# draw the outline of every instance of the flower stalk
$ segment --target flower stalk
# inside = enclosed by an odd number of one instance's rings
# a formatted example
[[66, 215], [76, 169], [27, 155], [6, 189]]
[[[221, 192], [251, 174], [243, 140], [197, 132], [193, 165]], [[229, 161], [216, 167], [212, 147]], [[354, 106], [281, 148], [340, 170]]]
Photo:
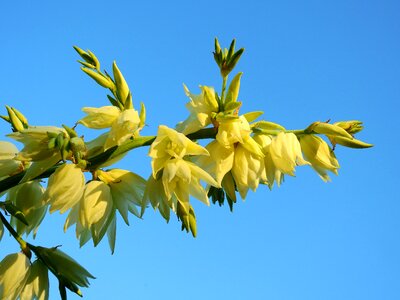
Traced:
[[21, 249], [28, 258], [31, 258], [31, 252], [27, 242], [18, 234], [10, 224], [8, 221], [0, 211], [0, 218], [3, 224], [13, 237], [19, 244], [21, 248]]

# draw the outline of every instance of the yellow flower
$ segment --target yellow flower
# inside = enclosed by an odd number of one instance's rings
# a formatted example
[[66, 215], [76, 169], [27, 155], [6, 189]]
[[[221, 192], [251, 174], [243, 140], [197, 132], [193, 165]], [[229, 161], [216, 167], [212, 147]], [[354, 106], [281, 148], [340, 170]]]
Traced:
[[167, 162], [163, 170], [162, 180], [165, 192], [168, 199], [175, 195], [177, 199], [182, 202], [189, 202], [189, 195], [191, 195], [198, 199], [207, 205], [209, 205], [209, 201], [206, 192], [200, 183], [200, 179], [211, 185], [216, 186], [220, 185], [205, 171], [193, 163], [179, 158], [175, 159], [172, 159]]
[[264, 154], [264, 167], [266, 179], [268, 185], [270, 189], [271, 189], [275, 181], [279, 187], [282, 182], [284, 177], [284, 175], [276, 166], [272, 157], [270, 150], [270, 145], [272, 141], [272, 137], [268, 135], [260, 134], [258, 134], [254, 136], [254, 140], [260, 145], [262, 150]]
[[[209, 203], [206, 191], [200, 183], [200, 179], [211, 185], [216, 186], [220, 186], [208, 173], [193, 163], [184, 159], [187, 155], [208, 155], [208, 151], [204, 148], [188, 139], [185, 135], [163, 125], [159, 126], [157, 138], [150, 147], [149, 156], [152, 157], [152, 175], [153, 179], [148, 181], [145, 192], [144, 199], [144, 205], [150, 201], [154, 208], [160, 207], [164, 210], [160, 212], [168, 220], [170, 214], [165, 212], [166, 205], [177, 212], [178, 202], [187, 209], [187, 215], [190, 209], [189, 200], [190, 195], [191, 195], [208, 205]], [[162, 192], [158, 189], [162, 186]]]
[[85, 187], [84, 194], [79, 204], [79, 220], [83, 227], [91, 231], [92, 236], [95, 246], [102, 238], [107, 229], [110, 216], [114, 215], [113, 212], [114, 208], [110, 188], [108, 185], [101, 181], [90, 181]]
[[138, 134], [138, 132], [141, 128], [139, 127], [141, 122], [137, 111], [133, 109], [128, 109], [123, 111], [113, 123], [108, 137], [104, 146], [105, 150], [114, 146], [118, 146], [133, 136]]
[[186, 120], [182, 122], [177, 125], [177, 130], [185, 134], [192, 133], [211, 124], [212, 120], [212, 113], [218, 113], [218, 103], [215, 96], [215, 92], [212, 87], [202, 86], [200, 87], [201, 91], [201, 94], [197, 95], [192, 94], [184, 84], [185, 93], [189, 97], [190, 101], [186, 104], [186, 108], [190, 111], [190, 115]]
[[210, 153], [210, 156], [205, 156], [198, 158], [196, 162], [204, 169], [211, 174], [214, 174], [217, 182], [221, 183], [225, 175], [232, 169], [234, 158], [235, 149], [233, 145], [229, 147], [225, 147], [216, 140], [214, 140], [206, 146], [206, 150]]
[[5, 176], [9, 176], [19, 172], [23, 170], [25, 168], [24, 167], [23, 163], [19, 161], [14, 159], [17, 155], [18, 151], [17, 147], [13, 144], [9, 142], [4, 141], [0, 141], [0, 178]]
[[64, 164], [58, 168], [49, 178], [48, 185], [47, 189], [43, 197], [43, 201], [50, 204], [50, 213], [59, 210], [62, 214], [74, 206], [81, 199], [83, 192], [85, 184], [85, 178], [82, 171], [77, 165], [73, 164]]
[[218, 120], [219, 122], [218, 132], [216, 138], [219, 143], [225, 147], [229, 147], [236, 143], [245, 143], [246, 140], [250, 138], [250, 132], [251, 134], [250, 126], [244, 116], [241, 116], [237, 118], [223, 118]]
[[153, 175], [150, 175], [147, 181], [142, 204], [142, 209], [141, 216], [144, 213], [146, 205], [150, 203], [154, 209], [158, 209], [161, 214], [164, 218], [164, 219], [169, 220], [170, 216], [170, 210], [172, 206], [172, 202], [171, 199], [168, 199], [165, 192], [162, 180], [158, 180], [153, 177]]
[[149, 156], [153, 158], [151, 164], [152, 164], [153, 176], [155, 179], [157, 174], [165, 165], [171, 158], [182, 158], [187, 155], [209, 155], [208, 151], [204, 148], [188, 139], [185, 135], [163, 125], [160, 125], [158, 129], [157, 137], [150, 147]]
[[46, 213], [47, 209], [47, 205], [43, 205], [42, 198], [45, 190], [41, 185], [39, 180], [34, 181], [30, 181], [19, 185], [10, 190], [8, 194], [7, 200], [12, 201], [15, 206], [23, 213], [28, 224], [28, 225], [23, 224], [22, 222], [13, 217], [11, 219], [11, 224], [15, 227], [19, 235], [25, 234], [30, 234], [33, 230], [33, 237], [35, 238], [38, 228]]
[[92, 239], [95, 246], [97, 246], [107, 232], [111, 250], [113, 253], [115, 247], [116, 227], [116, 218], [115, 209], [110, 188], [107, 184], [102, 181], [94, 180], [85, 185], [83, 194], [79, 201], [73, 206], [68, 215], [64, 225], [64, 231], [74, 224], [76, 225], [76, 236], [80, 242], [80, 246], [82, 246]]
[[303, 159], [300, 144], [295, 134], [289, 133], [280, 132], [277, 136], [273, 138], [269, 147], [269, 151], [272, 159], [276, 168], [283, 173], [289, 175], [294, 176], [295, 168], [296, 166], [305, 165], [309, 165], [310, 163]]
[[33, 262], [30, 268], [30, 273], [25, 286], [21, 292], [20, 299], [34, 299], [47, 300], [49, 297], [49, 287], [48, 270], [41, 260], [37, 259], [37, 260]]
[[96, 129], [111, 128], [107, 134], [103, 145], [104, 151], [114, 146], [118, 146], [133, 136], [137, 136], [142, 128], [144, 120], [141, 120], [138, 111], [132, 108], [121, 110], [114, 106], [105, 106], [100, 108], [84, 107], [82, 110], [88, 114], [88, 115], [77, 122], [87, 127]]
[[247, 149], [241, 144], [239, 143], [236, 147], [234, 155], [234, 160], [232, 168], [232, 174], [236, 184], [236, 186], [242, 198], [244, 200], [250, 187], [254, 192], [258, 187], [260, 180], [265, 181], [265, 172], [263, 158], [259, 155], [255, 154]]
[[[210, 157], [202, 157], [197, 160], [200, 166], [215, 176], [217, 181], [220, 185], [225, 177], [231, 170], [234, 182], [242, 198], [244, 199], [250, 187], [253, 191], [257, 188], [260, 181], [265, 181], [264, 170], [264, 166], [262, 162], [264, 156], [260, 147], [251, 136], [250, 126], [244, 116], [236, 117], [226, 117], [218, 119], [219, 125], [216, 140], [207, 145], [206, 148], [210, 153]], [[232, 186], [231, 181], [225, 180], [225, 186]], [[230, 197], [233, 199], [232, 189], [230, 189]]]
[[99, 108], [89, 107], [85, 107], [81, 110], [88, 115], [77, 122], [89, 128], [97, 129], [101, 129], [111, 127], [114, 122], [118, 117], [120, 113], [120, 109], [114, 106], [104, 106]]
[[116, 207], [123, 218], [126, 224], [129, 224], [128, 217], [128, 212], [132, 213], [138, 217], [140, 217], [140, 213], [136, 206], [141, 207], [145, 188], [146, 186], [146, 181], [140, 176], [130, 171], [119, 169], [113, 169], [106, 171], [97, 170], [98, 177], [104, 182], [107, 183], [110, 188], [113, 202]]
[[24, 148], [18, 153], [15, 159], [22, 161], [31, 161], [33, 162], [27, 170], [21, 182], [26, 182], [37, 177], [49, 168], [61, 160], [61, 156], [60, 149], [57, 147], [49, 148], [49, 143], [50, 139], [49, 135], [56, 136], [61, 133], [65, 139], [69, 137], [65, 129], [51, 126], [38, 126], [36, 127], [30, 127], [21, 131], [10, 134], [8, 136], [24, 144]]
[[337, 175], [337, 169], [339, 168], [339, 164], [333, 152], [325, 141], [319, 137], [311, 134], [307, 134], [300, 137], [300, 142], [301, 148], [306, 158], [311, 164], [314, 170], [316, 171], [323, 181], [331, 181], [326, 171], [330, 171], [336, 175]]
[[11, 138], [24, 144], [24, 148], [17, 154], [16, 159], [23, 161], [38, 161], [47, 159], [55, 153], [59, 153], [59, 149], [55, 148], [51, 149], [48, 147], [49, 139], [50, 139], [48, 133], [57, 135], [63, 132], [64, 136], [69, 136], [65, 130], [65, 129], [52, 126], [38, 126], [34, 127], [30, 127], [19, 132], [15, 132], [8, 135]]
[[295, 166], [308, 165], [311, 163], [303, 159], [300, 144], [295, 134], [281, 132], [276, 136], [270, 136], [261, 134], [254, 136], [255, 139], [260, 145], [264, 154], [264, 164], [267, 181], [271, 189], [275, 180], [279, 186], [283, 179], [283, 175], [287, 174], [291, 176], [295, 176]]
[[29, 276], [30, 266], [30, 262], [26, 255], [21, 252], [8, 255], [0, 262], [0, 291], [1, 299], [7, 299], [14, 300], [18, 297], [25, 285]]

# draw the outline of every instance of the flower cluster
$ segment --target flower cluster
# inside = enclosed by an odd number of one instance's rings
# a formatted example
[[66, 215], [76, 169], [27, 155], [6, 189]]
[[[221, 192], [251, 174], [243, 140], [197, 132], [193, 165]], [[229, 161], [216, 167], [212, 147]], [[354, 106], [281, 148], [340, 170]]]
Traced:
[[[56, 248], [46, 248], [32, 245], [24, 241], [22, 236], [32, 233], [34, 238], [47, 211], [53, 212], [68, 213], [64, 226], [65, 231], [73, 225], [81, 247], [91, 240], [96, 247], [106, 234], [112, 253], [115, 249], [117, 220], [118, 213], [129, 226], [129, 213], [141, 219], [149, 204], [169, 222], [171, 211], [175, 213], [182, 224], [182, 228], [196, 236], [196, 218], [190, 198], [194, 197], [207, 205], [211, 202], [222, 204], [227, 201], [231, 209], [237, 200], [237, 192], [244, 201], [250, 190], [255, 191], [263, 184], [271, 189], [275, 184], [280, 186], [285, 175], [294, 176], [297, 166], [310, 165], [324, 181], [330, 181], [329, 172], [338, 175], [339, 164], [334, 152], [337, 145], [353, 148], [367, 148], [372, 146], [353, 137], [363, 129], [361, 122], [356, 120], [331, 123], [318, 121], [301, 130], [288, 130], [282, 126], [267, 120], [257, 120], [263, 113], [259, 111], [241, 114], [242, 105], [239, 95], [242, 72], [237, 73], [229, 83], [228, 77], [236, 65], [245, 49], [235, 50], [235, 41], [226, 49], [222, 49], [216, 39], [214, 57], [222, 77], [222, 88], [220, 94], [211, 86], [201, 86], [199, 95], [191, 93], [185, 85], [184, 90], [189, 100], [185, 107], [190, 111], [188, 117], [176, 125], [175, 129], [159, 124], [157, 136], [143, 136], [141, 132], [145, 124], [146, 114], [145, 105], [141, 103], [140, 111], [134, 108], [131, 91], [117, 64], [113, 62], [112, 75], [101, 71], [99, 60], [92, 52], [75, 47], [81, 59], [82, 70], [98, 84], [108, 90], [109, 105], [97, 107], [83, 107], [84, 116], [72, 127], [32, 126], [21, 112], [12, 107], [6, 106], [8, 116], [0, 116], [11, 125], [10, 138], [23, 144], [21, 151], [10, 142], [0, 140], [0, 196], [5, 195], [5, 201], [0, 201], [0, 209], [11, 215], [9, 222], [0, 211], [0, 240], [6, 228], [20, 245], [22, 252], [8, 255], [0, 263], [0, 296], [4, 299], [48, 299], [48, 270], [58, 278], [61, 298], [66, 299], [66, 288], [80, 295], [79, 287], [88, 287], [88, 278], [94, 278], [90, 273], [70, 257]], [[128, 151], [141, 146], [150, 146], [148, 155], [151, 159], [151, 174], [147, 180], [130, 171], [117, 168], [105, 169], [124, 157]], [[90, 129], [104, 130], [99, 136], [88, 142], [75, 131], [78, 124]], [[31, 250], [38, 259], [31, 263]], [[46, 187], [41, 178], [48, 178]], [[202, 139], [209, 140], [200, 145]]]

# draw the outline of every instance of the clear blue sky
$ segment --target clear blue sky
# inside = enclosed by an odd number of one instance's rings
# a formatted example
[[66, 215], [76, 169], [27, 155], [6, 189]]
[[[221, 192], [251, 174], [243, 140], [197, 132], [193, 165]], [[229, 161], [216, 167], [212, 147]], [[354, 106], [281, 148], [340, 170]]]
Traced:
[[[195, 92], [199, 84], [215, 86], [219, 91], [221, 83], [212, 55], [214, 36], [226, 45], [235, 37], [239, 46], [247, 49], [236, 70], [244, 72], [240, 97], [244, 104], [241, 112], [263, 109], [266, 118], [293, 129], [303, 128], [314, 121], [357, 119], [364, 121], [365, 129], [358, 137], [376, 146], [367, 150], [336, 149], [341, 168], [330, 184], [326, 184], [308, 167], [298, 168], [296, 178], [287, 177], [283, 186], [272, 191], [261, 188], [236, 205], [232, 215], [227, 207], [206, 206], [193, 200], [198, 221], [198, 235], [196, 239], [182, 232], [174, 217], [167, 225], [158, 213], [148, 210], [143, 220], [131, 218], [130, 228], [119, 222], [115, 255], [110, 255], [106, 240], [96, 249], [89, 244], [80, 250], [72, 229], [63, 235], [62, 226], [66, 216], [56, 213], [50, 216], [39, 232], [35, 243], [45, 246], [63, 245], [62, 249], [74, 257], [96, 276], [89, 289], [83, 289], [85, 299], [208, 299], [337, 300], [398, 299], [400, 292], [400, 205], [398, 172], [400, 76], [400, 3], [396, 1], [151, 1], [115, 1], [98, 1], [4, 1], [0, 2], [0, 63], [1, 67], [0, 104], [15, 106], [25, 113], [32, 124], [51, 125], [72, 124], [82, 116], [81, 107], [107, 105], [105, 91], [98, 87], [80, 71], [73, 45], [91, 49], [100, 58], [104, 68], [110, 69], [113, 59], [117, 61], [132, 89], [135, 103], [144, 101], [148, 110], [147, 127], [142, 134], [154, 135], [159, 124], [173, 126], [187, 116], [182, 82]], [[150, 171], [145, 149], [131, 154], [119, 165], [147, 177]], [[0, 257], [18, 250], [17, 243], [5, 236], [0, 245]], [[51, 299], [58, 299], [56, 284], [52, 282]], [[9, 130], [3, 122], [0, 132], [3, 137]], [[76, 295], [69, 294], [69, 299], [79, 299]]]

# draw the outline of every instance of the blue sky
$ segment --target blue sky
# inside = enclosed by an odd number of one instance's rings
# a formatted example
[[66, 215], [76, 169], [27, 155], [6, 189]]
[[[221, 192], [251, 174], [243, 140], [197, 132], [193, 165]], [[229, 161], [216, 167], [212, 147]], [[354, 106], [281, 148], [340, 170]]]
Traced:
[[[51, 1], [0, 2], [1, 66], [0, 104], [15, 106], [26, 114], [31, 124], [44, 125], [72, 124], [82, 116], [81, 107], [107, 105], [106, 93], [80, 71], [73, 45], [91, 49], [100, 58], [103, 68], [109, 69], [115, 59], [130, 85], [136, 107], [141, 100], [146, 104], [148, 125], [141, 133], [154, 135], [159, 124], [173, 126], [188, 116], [183, 104], [187, 102], [182, 87], [183, 82], [196, 94], [198, 85], [212, 85], [219, 91], [221, 83], [212, 55], [214, 36], [225, 46], [235, 37], [238, 47], [245, 47], [246, 51], [236, 70], [244, 72], [239, 99], [244, 102], [241, 111], [264, 110], [264, 118], [294, 129], [303, 128], [314, 121], [358, 119], [364, 121], [365, 129], [358, 137], [376, 146], [367, 150], [337, 149], [336, 154], [341, 165], [340, 174], [325, 185], [309, 167], [297, 168], [296, 178], [287, 178], [283, 185], [270, 191], [263, 187], [236, 205], [232, 215], [227, 207], [206, 206], [193, 200], [198, 224], [198, 235], [196, 239], [181, 231], [174, 217], [167, 225], [158, 213], [148, 210], [143, 220], [132, 219], [130, 228], [119, 221], [116, 252], [111, 256], [106, 241], [96, 248], [89, 244], [80, 250], [72, 230], [64, 234], [61, 227], [66, 217], [57, 213], [50, 215], [40, 230], [35, 243], [45, 246], [63, 245], [63, 249], [98, 277], [84, 293], [85, 299], [268, 299], [276, 300], [364, 299], [396, 299], [400, 291], [400, 232], [399, 178], [396, 159], [399, 146], [398, 103], [400, 99], [400, 5], [398, 1], [147, 1], [116, 1], [71, 1], [61, 4]], [[150, 171], [147, 149], [131, 152], [119, 165], [147, 177]], [[18, 245], [10, 238], [4, 236], [0, 248], [0, 257], [18, 251]], [[51, 299], [58, 299], [56, 283], [52, 282]], [[0, 127], [2, 137], [9, 132], [4, 122]], [[69, 299], [79, 299], [76, 295], [69, 294]]]

